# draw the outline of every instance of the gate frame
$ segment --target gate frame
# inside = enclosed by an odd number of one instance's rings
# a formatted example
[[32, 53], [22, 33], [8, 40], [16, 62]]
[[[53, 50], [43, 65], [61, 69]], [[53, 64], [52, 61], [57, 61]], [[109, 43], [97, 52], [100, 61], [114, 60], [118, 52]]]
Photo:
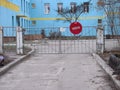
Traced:
[[16, 30], [16, 45], [17, 47], [16, 48], [17, 54], [24, 54], [23, 51], [24, 53], [23, 47], [24, 49], [23, 36], [23, 29], [21, 27], [17, 27]]
[[[74, 37], [74, 35], [69, 39], [71, 40], [77, 40], [81, 39], [80, 40], [84, 39], [84, 41], [77, 42], [75, 43], [79, 45], [76, 46], [75, 44], [75, 47], [77, 47], [80, 49], [76, 49], [74, 52], [74, 46], [73, 47], [73, 48], [68, 51], [64, 51], [64, 49], [67, 50], [63, 47], [65, 46], [66, 48], [68, 43], [65, 43], [61, 41], [62, 40], [62, 36], [59, 36], [56, 38], [52, 40], [55, 40], [55, 44], [60, 45], [56, 47], [56, 45], [55, 48], [54, 47], [55, 46], [50, 47], [51, 48], [53, 47], [54, 49], [55, 49], [57, 50], [53, 51], [50, 49], [49, 49], [49, 46], [44, 46], [44, 44], [49, 44], [48, 41], [49, 41], [48, 39], [46, 43], [42, 42], [42, 40], [45, 40], [39, 37], [37, 38], [37, 36], [40, 36], [40, 31], [38, 31], [43, 29], [44, 28], [23, 28], [25, 29], [25, 33], [24, 35], [31, 35], [29, 39], [28, 38], [28, 42], [26, 37], [24, 44], [25, 43], [27, 42], [30, 46], [30, 44], [35, 46], [32, 47], [36, 50], [38, 50], [37, 47], [38, 46], [39, 48], [40, 46], [41, 50], [41, 52], [38, 52], [42, 54], [43, 52], [43, 54], [47, 53], [45, 54], [63, 54], [61, 53], [65, 54], [63, 53], [67, 54], [72, 53], [70, 54], [75, 53], [75, 54], [79, 53], [77, 54], [82, 53], [96, 53], [97, 50], [95, 49], [97, 48], [96, 45], [96, 36], [97, 26], [90, 26], [85, 26], [85, 31], [86, 29], [85, 33], [87, 33], [91, 31], [92, 30], [91, 29], [93, 30], [94, 30], [94, 32], [92, 31], [92, 33], [87, 34], [90, 36], [85, 35], [85, 40], [83, 35], [83, 39], [80, 35], [75, 36], [77, 37], [73, 39], [70, 39]], [[64, 31], [62, 30], [61, 30], [61, 28], [62, 27], [54, 27], [55, 28], [51, 27], [51, 28], [45, 27], [44, 29], [49, 31], [46, 33], [49, 34], [51, 30], [52, 29], [53, 29], [52, 31], [54, 32], [54, 28], [56, 30], [58, 31], [55, 31], [56, 32]], [[68, 32], [67, 30], [70, 28], [68, 27], [63, 27], [62, 28], [63, 29], [63, 28], [67, 28], [66, 29], [67, 32], [64, 33], [67, 33]], [[82, 50], [82, 47], [85, 48], [85, 46], [88, 48], [86, 50]], [[62, 47], [64, 48], [62, 48], [61, 43], [65, 44], [67, 44]], [[89, 41], [88, 42], [89, 38], [88, 39], [89, 36], [93, 38], [89, 39], [91, 40]], [[47, 38], [50, 38], [50, 40], [52, 39], [48, 36], [50, 35], [47, 35]], [[66, 39], [67, 37], [65, 37], [65, 39], [63, 35], [63, 39], [68, 40]], [[43, 48], [46, 48], [45, 52], [44, 51], [44, 49], [42, 49]], [[31, 32], [31, 31], [34, 31], [32, 35]], [[69, 34], [68, 33], [68, 38], [69, 38]], [[57, 44], [56, 42], [57, 39]], [[82, 44], [87, 44], [85, 45]], [[91, 28], [90, 30], [90, 27], [91, 27]], [[36, 37], [34, 37], [35, 35]], [[89, 44], [90, 42], [90, 46]], [[30, 31], [30, 34], [29, 33]], [[84, 32], [83, 33], [84, 35]], [[70, 45], [69, 46], [70, 48]]]

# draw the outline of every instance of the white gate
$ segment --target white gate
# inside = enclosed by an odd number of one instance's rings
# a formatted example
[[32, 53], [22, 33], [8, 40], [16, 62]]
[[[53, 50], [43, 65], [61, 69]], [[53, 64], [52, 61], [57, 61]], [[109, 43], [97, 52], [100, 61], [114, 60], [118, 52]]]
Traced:
[[63, 28], [58, 27], [50, 28], [52, 27], [42, 28], [25, 28], [24, 39], [24, 43], [27, 44], [31, 44], [38, 53], [50, 53], [48, 54], [57, 53], [67, 53], [67, 54], [71, 53], [75, 54], [76, 52], [76, 54], [81, 53], [91, 53], [96, 52], [96, 31], [97, 27], [91, 26], [93, 27], [89, 26], [85, 26], [87, 27], [83, 27], [83, 29], [81, 33], [76, 35], [72, 34], [69, 29], [68, 27], [61, 27]]

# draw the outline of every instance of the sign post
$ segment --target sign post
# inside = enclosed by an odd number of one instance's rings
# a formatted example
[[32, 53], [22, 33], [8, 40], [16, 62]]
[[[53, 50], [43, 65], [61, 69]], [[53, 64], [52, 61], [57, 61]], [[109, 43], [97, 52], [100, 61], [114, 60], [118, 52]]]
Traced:
[[78, 22], [74, 22], [70, 24], [70, 32], [74, 34], [79, 34], [82, 30], [82, 25]]

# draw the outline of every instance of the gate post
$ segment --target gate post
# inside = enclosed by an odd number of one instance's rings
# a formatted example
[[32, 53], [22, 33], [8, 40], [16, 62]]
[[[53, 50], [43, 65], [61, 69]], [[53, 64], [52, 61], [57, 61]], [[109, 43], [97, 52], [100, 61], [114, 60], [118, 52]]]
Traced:
[[17, 35], [16, 39], [17, 47], [16, 46], [17, 54], [23, 54], [23, 32], [21, 27], [17, 27], [16, 30], [17, 28], [16, 33], [16, 37]]
[[99, 54], [104, 52], [104, 37], [103, 33], [104, 35], [103, 30], [104, 30], [102, 26], [100, 27], [98, 27], [97, 30], [97, 40], [96, 44], [97, 48], [97, 53]]
[[59, 28], [59, 35], [58, 33], [59, 37], [59, 54], [62, 54], [61, 45], [61, 28]]
[[4, 27], [0, 26], [0, 54], [3, 54], [3, 28]]

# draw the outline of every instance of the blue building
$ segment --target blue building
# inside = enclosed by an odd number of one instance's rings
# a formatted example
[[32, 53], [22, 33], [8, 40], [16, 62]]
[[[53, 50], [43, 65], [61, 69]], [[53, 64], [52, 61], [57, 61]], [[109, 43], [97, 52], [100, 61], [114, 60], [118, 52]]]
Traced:
[[[70, 23], [69, 22], [65, 22], [64, 24], [64, 18], [59, 15], [59, 12], [57, 12], [58, 10], [59, 5], [61, 5], [62, 8], [71, 8], [72, 2], [74, 5], [74, 2], [77, 6], [78, 5], [82, 4], [89, 1], [87, 0], [54, 0], [54, 2], [50, 0], [31, 0], [31, 4], [35, 5], [33, 6], [35, 7], [31, 8], [31, 16], [32, 26], [35, 27], [69, 27]], [[83, 12], [80, 17], [78, 21], [81, 22], [82, 25], [85, 26], [96, 26], [97, 24], [98, 19], [100, 19], [104, 18], [104, 14], [103, 11], [99, 11], [98, 13], [98, 10], [94, 7], [98, 7], [96, 6], [97, 0], [92, 0], [89, 4], [89, 11], [87, 12]], [[57, 19], [59, 18], [60, 20], [58, 21]]]
[[[88, 0], [53, 0], [55, 1], [47, 0], [0, 0], [0, 25], [3, 26], [14, 26], [31, 27], [57, 27], [55, 26], [62, 27], [68, 27], [70, 23], [64, 23], [64, 25], [63, 26], [63, 21], [59, 21], [58, 23], [57, 17], [58, 18], [62, 19], [63, 17], [60, 16], [56, 10], [58, 9], [58, 4], [62, 4], [62, 8], [68, 7], [69, 8], [71, 7], [71, 3], [74, 2], [78, 5], [84, 3], [84, 2], [88, 2]], [[103, 18], [104, 18], [104, 13], [95, 9], [97, 1], [91, 1], [89, 7], [89, 12], [87, 13], [83, 13], [80, 17], [79, 21], [84, 25], [82, 26], [88, 26], [97, 25], [97, 20]], [[45, 11], [47, 7], [48, 5], [49, 11]]]
[[96, 26], [98, 25], [98, 21], [99, 19], [103, 21], [103, 24], [106, 16], [106, 15], [103, 9], [99, 10], [98, 8], [97, 10], [97, 2], [100, 0], [0, 0], [0, 26], [11, 26], [13, 27], [20, 26], [24, 28], [46, 28], [63, 27], [69, 27], [70, 25], [70, 23], [68, 22], [64, 22], [65, 19], [59, 14], [59, 10], [57, 9], [67, 8], [71, 8], [78, 5], [82, 4], [86, 4], [86, 11], [83, 12], [80, 16], [78, 20], [82, 25], [83, 27], [86, 26]]
[[16, 26], [29, 27], [30, 23], [30, 13], [29, 8], [30, 4], [30, 0], [0, 0], [0, 25], [3, 26], [12, 26], [12, 27]]

